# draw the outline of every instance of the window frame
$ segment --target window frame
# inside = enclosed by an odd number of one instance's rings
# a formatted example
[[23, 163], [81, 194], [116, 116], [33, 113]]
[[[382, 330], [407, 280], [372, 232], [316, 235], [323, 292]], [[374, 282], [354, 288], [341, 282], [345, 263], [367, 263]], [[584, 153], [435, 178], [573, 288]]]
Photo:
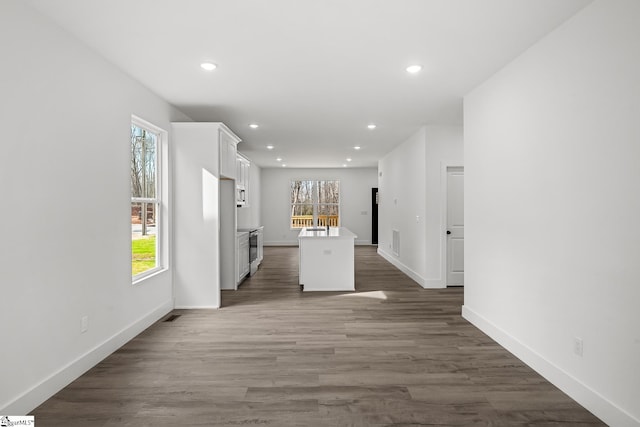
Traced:
[[[311, 199], [312, 211], [312, 227], [318, 226], [319, 216], [319, 206], [336, 206], [338, 211], [338, 227], [340, 226], [342, 217], [341, 212], [341, 202], [342, 196], [341, 179], [290, 179], [289, 186], [289, 194], [288, 198], [289, 202], [289, 226], [290, 230], [300, 230], [306, 227], [293, 227], [293, 222], [291, 213], [293, 205], [307, 205], [310, 203], [295, 203], [291, 201], [291, 192], [294, 182], [307, 181], [312, 183]], [[319, 192], [320, 182], [328, 182], [333, 181], [338, 183], [339, 190], [337, 203], [321, 203], [320, 201]]]
[[[167, 183], [166, 175], [168, 171], [166, 158], [167, 132], [161, 128], [132, 114], [130, 124], [130, 128], [134, 126], [156, 135], [155, 160], [155, 197], [134, 197], [130, 186], [130, 214], [133, 203], [138, 203], [155, 204], [156, 239], [155, 252], [156, 266], [135, 275], [132, 270], [133, 256], [132, 250], [133, 236], [130, 241], [129, 249], [130, 259], [131, 276], [132, 284], [137, 284], [148, 278], [168, 269], [168, 257], [166, 256], [167, 246], [167, 216], [168, 210], [166, 205], [167, 193], [165, 192]], [[132, 159], [130, 154], [129, 163], [129, 171], [131, 168]], [[131, 143], [131, 134], [130, 136], [129, 144]], [[131, 154], [131, 144], [129, 147]], [[131, 171], [130, 176], [131, 181]]]

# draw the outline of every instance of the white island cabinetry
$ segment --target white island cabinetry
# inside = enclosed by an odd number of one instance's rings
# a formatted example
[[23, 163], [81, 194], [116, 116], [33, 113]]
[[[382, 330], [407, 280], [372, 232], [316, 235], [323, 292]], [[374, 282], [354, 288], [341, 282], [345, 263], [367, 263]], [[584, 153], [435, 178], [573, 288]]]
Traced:
[[320, 229], [313, 229], [305, 228], [301, 230], [298, 237], [299, 241], [299, 283], [304, 291], [355, 291], [354, 243], [356, 235], [344, 227], [331, 227], [328, 231], [324, 228]]

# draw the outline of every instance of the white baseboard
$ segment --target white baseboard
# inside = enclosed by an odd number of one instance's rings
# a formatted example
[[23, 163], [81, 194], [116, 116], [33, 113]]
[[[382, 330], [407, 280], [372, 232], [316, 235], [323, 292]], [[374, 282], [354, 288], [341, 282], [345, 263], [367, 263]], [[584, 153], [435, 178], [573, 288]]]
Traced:
[[10, 402], [4, 407], [0, 408], [0, 414], [28, 414], [38, 406], [86, 372], [154, 323], [173, 310], [173, 300], [169, 300], [149, 313], [68, 364]]
[[447, 286], [444, 280], [440, 279], [425, 279], [423, 287], [426, 289], [442, 289], [447, 287]]
[[417, 273], [397, 259], [390, 254], [387, 253], [378, 246], [377, 253], [389, 262], [408, 276], [420, 285], [420, 286], [425, 287], [425, 279]]
[[[198, 309], [202, 309], [215, 310], [221, 308], [218, 306], [213, 306], [207, 305], [205, 306], [175, 306], [174, 309], [182, 309], [187, 310]], [[233, 289], [221, 289], [224, 290], [235, 290]]]
[[[297, 240], [293, 241], [265, 241], [262, 246], [299, 246]], [[371, 241], [369, 240], [355, 240], [353, 244], [359, 246], [366, 245], [371, 245]]]
[[640, 420], [628, 413], [611, 402], [594, 390], [590, 388], [568, 373], [543, 357], [503, 330], [484, 317], [467, 306], [462, 306], [462, 317], [467, 320], [546, 379], [599, 418], [608, 425], [626, 427], [640, 427]]
[[265, 241], [263, 242], [263, 246], [298, 246], [298, 241], [296, 240], [294, 241]]

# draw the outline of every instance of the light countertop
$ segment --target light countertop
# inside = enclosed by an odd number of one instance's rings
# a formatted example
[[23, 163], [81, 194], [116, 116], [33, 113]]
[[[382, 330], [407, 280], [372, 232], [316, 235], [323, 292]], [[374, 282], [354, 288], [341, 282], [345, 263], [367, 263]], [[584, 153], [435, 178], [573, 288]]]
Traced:
[[345, 227], [329, 227], [329, 233], [327, 233], [326, 228], [322, 228], [320, 231], [312, 231], [308, 228], [302, 228], [298, 236], [299, 239], [314, 238], [327, 238], [350, 239], [354, 239], [358, 237], [356, 235]]
[[263, 229], [263, 226], [255, 226], [251, 227], [239, 227], [237, 228], [237, 232], [248, 232], [256, 230]]

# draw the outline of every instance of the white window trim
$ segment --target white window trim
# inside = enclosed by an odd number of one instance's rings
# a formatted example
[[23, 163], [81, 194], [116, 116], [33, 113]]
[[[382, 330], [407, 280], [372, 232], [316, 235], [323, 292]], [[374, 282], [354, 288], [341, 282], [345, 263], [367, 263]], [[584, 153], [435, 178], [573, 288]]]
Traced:
[[[157, 173], [156, 182], [156, 198], [135, 198], [130, 196], [130, 204], [138, 202], [158, 203], [158, 210], [159, 220], [156, 226], [156, 267], [145, 271], [134, 276], [132, 274], [132, 284], [136, 285], [141, 283], [163, 271], [168, 270], [169, 259], [168, 252], [169, 242], [168, 235], [169, 231], [168, 222], [168, 187], [168, 161], [166, 160], [168, 148], [168, 133], [163, 129], [137, 116], [132, 115], [130, 124], [147, 130], [157, 135], [156, 160], [156, 169]], [[129, 249], [130, 257], [130, 269], [132, 264], [131, 245]]]

